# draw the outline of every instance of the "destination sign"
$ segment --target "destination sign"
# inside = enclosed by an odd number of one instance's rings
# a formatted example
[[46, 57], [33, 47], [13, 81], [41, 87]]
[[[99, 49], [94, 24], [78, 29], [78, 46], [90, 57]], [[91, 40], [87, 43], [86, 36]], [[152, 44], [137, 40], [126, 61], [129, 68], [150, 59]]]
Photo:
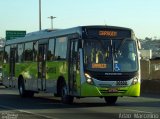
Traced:
[[108, 37], [106, 36], [112, 37], [116, 37], [117, 36], [117, 32], [115, 31], [109, 31], [103, 30], [105, 31], [100, 30], [99, 32], [99, 36], [104, 36]]
[[125, 29], [114, 29], [108, 28], [110, 29], [104, 28], [100, 29], [102, 28], [89, 28], [87, 29], [86, 30], [83, 34], [83, 37], [88, 39], [89, 38], [116, 38], [114, 39], [121, 38], [131, 38], [131, 33], [132, 35], [131, 30]]

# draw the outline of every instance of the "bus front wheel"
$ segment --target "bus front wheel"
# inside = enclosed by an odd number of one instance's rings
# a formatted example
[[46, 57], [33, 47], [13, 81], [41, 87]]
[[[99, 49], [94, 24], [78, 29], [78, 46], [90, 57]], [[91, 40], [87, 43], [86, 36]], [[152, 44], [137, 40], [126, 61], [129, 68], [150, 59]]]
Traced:
[[34, 92], [33, 91], [29, 91], [25, 90], [24, 80], [22, 79], [20, 79], [18, 87], [20, 96], [23, 97], [33, 97], [34, 96]]
[[63, 84], [61, 88], [61, 99], [62, 103], [68, 104], [72, 104], [74, 99], [74, 97], [67, 94], [67, 88], [65, 84]]
[[104, 97], [106, 103], [110, 105], [114, 105], [116, 102], [118, 97], [116, 96], [107, 96], [109, 97]]

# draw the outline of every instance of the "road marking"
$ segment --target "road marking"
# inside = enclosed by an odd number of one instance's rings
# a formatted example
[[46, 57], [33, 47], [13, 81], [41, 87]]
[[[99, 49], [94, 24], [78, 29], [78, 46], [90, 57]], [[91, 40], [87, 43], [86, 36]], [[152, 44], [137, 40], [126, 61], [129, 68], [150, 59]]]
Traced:
[[142, 113], [154, 113], [152, 112], [145, 111], [139, 110], [129, 109], [125, 109], [125, 110], [137, 112]]
[[16, 111], [23, 113], [25, 113], [37, 116], [49, 119], [59, 119], [59, 118], [48, 116], [34, 113], [30, 112], [31, 111], [19, 110], [17, 109], [12, 107], [1, 105], [0, 106], [2, 108]]

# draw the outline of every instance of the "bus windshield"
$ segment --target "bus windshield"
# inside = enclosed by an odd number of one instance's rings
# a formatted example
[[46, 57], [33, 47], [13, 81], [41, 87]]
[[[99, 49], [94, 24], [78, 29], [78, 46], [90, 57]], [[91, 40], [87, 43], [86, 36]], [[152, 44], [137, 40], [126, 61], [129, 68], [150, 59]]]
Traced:
[[85, 70], [97, 71], [114, 72], [133, 72], [138, 70], [138, 60], [136, 43], [134, 40], [130, 39], [92, 39], [88, 39], [84, 41], [84, 64]]

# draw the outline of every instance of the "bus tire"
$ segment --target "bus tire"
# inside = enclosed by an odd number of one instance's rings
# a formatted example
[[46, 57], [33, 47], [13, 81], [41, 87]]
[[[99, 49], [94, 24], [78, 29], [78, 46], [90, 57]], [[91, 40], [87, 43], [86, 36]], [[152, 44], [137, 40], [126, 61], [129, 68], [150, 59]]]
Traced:
[[27, 93], [25, 90], [24, 81], [23, 79], [20, 79], [18, 85], [19, 95], [22, 97], [26, 97]]
[[61, 99], [62, 103], [68, 104], [72, 104], [74, 99], [74, 97], [67, 94], [67, 88], [65, 83], [64, 82], [61, 88]]
[[106, 103], [110, 105], [114, 105], [116, 102], [118, 97], [116, 96], [107, 96], [109, 97], [104, 97]]
[[34, 91], [27, 91], [26, 96], [29, 97], [33, 97], [34, 95]]

